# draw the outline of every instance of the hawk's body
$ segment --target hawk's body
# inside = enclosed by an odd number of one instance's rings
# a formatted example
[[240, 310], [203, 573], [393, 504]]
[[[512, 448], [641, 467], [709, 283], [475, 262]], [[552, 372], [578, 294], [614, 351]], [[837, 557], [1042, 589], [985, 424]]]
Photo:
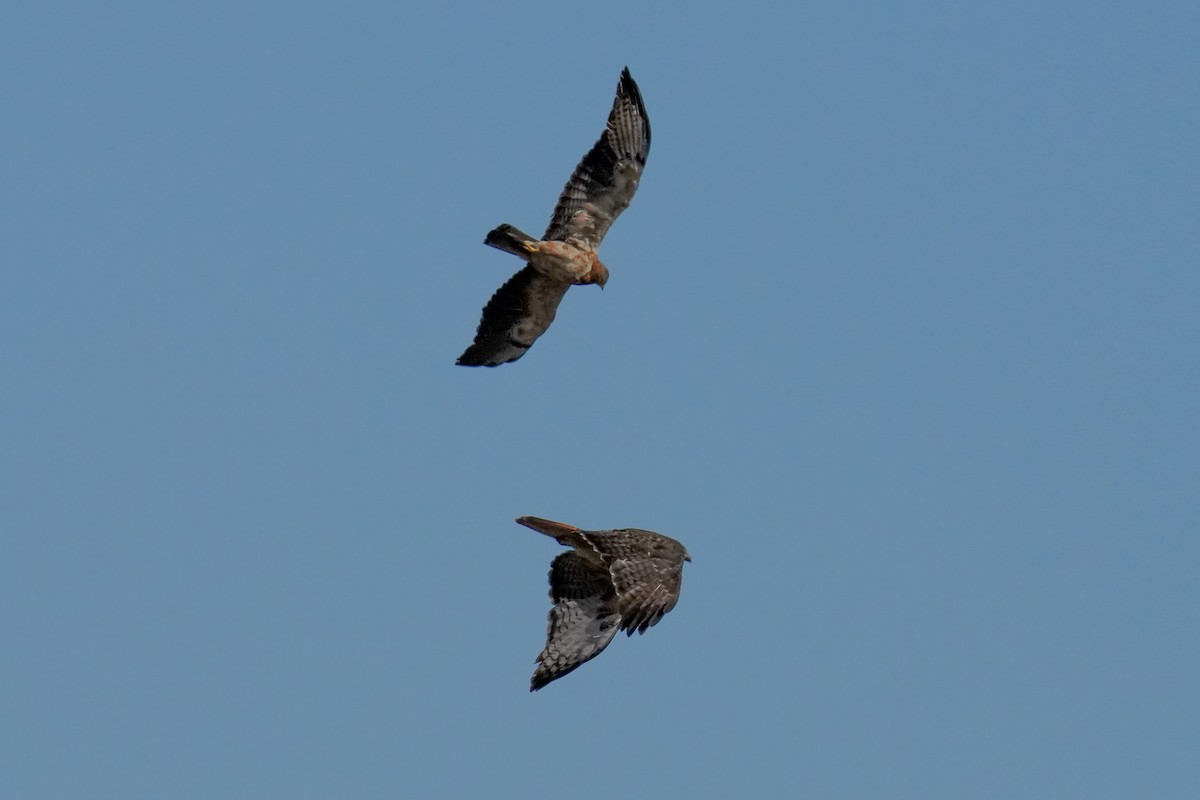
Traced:
[[529, 262], [495, 293], [484, 308], [473, 344], [456, 361], [463, 366], [495, 366], [519, 359], [552, 323], [564, 294], [573, 285], [607, 283], [608, 271], [596, 254], [609, 227], [633, 199], [650, 147], [650, 127], [640, 92], [626, 67], [622, 74], [604, 133], [578, 165], [560, 195], [547, 230], [540, 241], [510, 225], [500, 225], [488, 234], [484, 242]]
[[516, 521], [575, 549], [556, 556], [549, 572], [550, 596], [555, 603], [548, 616], [547, 643], [538, 658], [530, 689], [534, 692], [601, 653], [619, 630], [643, 633], [676, 606], [680, 593], [683, 563], [691, 558], [682, 544], [667, 536], [640, 529], [587, 531], [565, 524], [526, 515]]

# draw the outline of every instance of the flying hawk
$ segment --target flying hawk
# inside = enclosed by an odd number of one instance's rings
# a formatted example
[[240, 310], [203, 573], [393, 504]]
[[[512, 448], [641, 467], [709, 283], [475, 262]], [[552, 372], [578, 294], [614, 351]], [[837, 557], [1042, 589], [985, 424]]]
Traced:
[[619, 630], [643, 633], [677, 605], [681, 585], [683, 561], [692, 561], [685, 547], [676, 540], [651, 531], [636, 529], [590, 531], [537, 517], [523, 516], [515, 521], [574, 549], [556, 556], [549, 572], [550, 596], [555, 604], [549, 613], [546, 646], [539, 655], [530, 690], [534, 692], [600, 654]]
[[484, 243], [522, 258], [528, 264], [497, 290], [484, 308], [473, 344], [456, 360], [458, 365], [492, 367], [519, 359], [548, 328], [555, 317], [558, 305], [571, 285], [596, 283], [604, 287], [609, 272], [596, 253], [610, 226], [631, 201], [644, 168], [650, 146], [651, 134], [646, 111], [637, 85], [626, 67], [623, 71], [604, 133], [575, 169], [560, 196], [545, 234], [539, 240], [506, 223], [487, 233]]

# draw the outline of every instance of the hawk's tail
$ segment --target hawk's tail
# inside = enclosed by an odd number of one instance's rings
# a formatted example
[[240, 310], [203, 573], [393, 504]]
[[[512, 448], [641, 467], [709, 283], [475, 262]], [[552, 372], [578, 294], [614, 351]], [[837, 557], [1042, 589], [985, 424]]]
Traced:
[[571, 525], [531, 516], [523, 516], [516, 519], [517, 523], [556, 539], [560, 544], [573, 547], [587, 544], [583, 538], [581, 529]]
[[511, 225], [507, 224], [501, 224], [488, 233], [483, 243], [517, 256], [527, 261], [529, 257], [529, 253], [521, 244], [526, 241], [538, 241], [536, 237], [532, 237]]

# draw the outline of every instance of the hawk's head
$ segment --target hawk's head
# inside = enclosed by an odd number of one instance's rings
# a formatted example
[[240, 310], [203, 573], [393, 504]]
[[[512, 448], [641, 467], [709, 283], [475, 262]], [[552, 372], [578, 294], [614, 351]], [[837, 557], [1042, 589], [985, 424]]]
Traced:
[[603, 289], [608, 280], [609, 274], [607, 267], [598, 259], [596, 259], [592, 268], [584, 277], [581, 281], [582, 284], [597, 284]]

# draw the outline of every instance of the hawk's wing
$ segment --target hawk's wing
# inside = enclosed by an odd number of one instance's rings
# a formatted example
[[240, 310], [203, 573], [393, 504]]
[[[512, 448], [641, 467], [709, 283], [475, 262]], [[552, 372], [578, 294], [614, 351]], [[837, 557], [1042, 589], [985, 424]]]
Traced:
[[558, 306], [571, 284], [557, 281], [532, 267], [527, 265], [497, 290], [484, 308], [473, 344], [460, 356], [456, 363], [465, 366], [496, 366], [519, 359], [548, 328], [554, 320]]
[[621, 628], [630, 636], [635, 630], [642, 634], [674, 608], [679, 598], [682, 579], [682, 564], [687, 555], [682, 545], [674, 539], [654, 532], [637, 529], [618, 529], [598, 535], [592, 532], [582, 532], [588, 543], [605, 558], [616, 591], [621, 619]]
[[640, 92], [626, 67], [622, 72], [613, 106], [604, 133], [575, 169], [561, 194], [543, 239], [561, 241], [573, 236], [589, 244], [595, 250], [616, 218], [629, 205], [636, 190], [649, 152], [651, 135], [649, 122]]
[[553, 560], [549, 576], [551, 598], [555, 604], [548, 616], [547, 642], [537, 661], [537, 667], [531, 679], [531, 691], [536, 691], [600, 654], [616, 634], [620, 623], [616, 597], [609, 575], [601, 568], [591, 564], [573, 550], [561, 554]]
[[610, 572], [617, 591], [618, 606], [621, 611], [621, 627], [629, 636], [636, 630], [642, 634], [675, 607], [680, 595], [682, 571], [678, 559], [647, 557], [635, 557], [614, 561], [610, 567]]

